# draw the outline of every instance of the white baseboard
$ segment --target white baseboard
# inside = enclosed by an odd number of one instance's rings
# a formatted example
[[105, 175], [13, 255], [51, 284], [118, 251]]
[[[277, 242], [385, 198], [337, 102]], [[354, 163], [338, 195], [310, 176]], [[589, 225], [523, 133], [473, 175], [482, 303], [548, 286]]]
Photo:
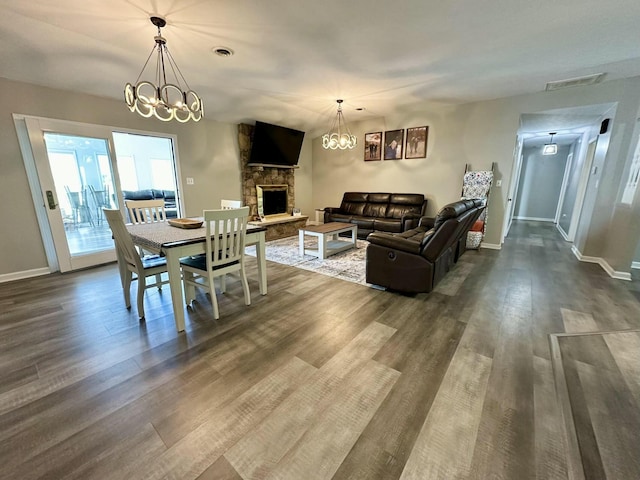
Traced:
[[640, 269], [640, 261], [635, 261], [631, 263], [631, 268], [636, 269]]
[[571, 249], [574, 254], [579, 261], [590, 263], [595, 263], [601, 266], [609, 276], [613, 278], [622, 280], [631, 281], [631, 274], [627, 272], [616, 271], [610, 266], [606, 260], [600, 257], [585, 256], [581, 254], [574, 244]]
[[5, 274], [0, 275], [0, 283], [3, 283], [23, 279], [39, 276], [46, 275], [52, 272], [48, 268], [39, 268], [30, 270]]
[[496, 250], [501, 250], [501, 245], [499, 244], [494, 244], [483, 242], [481, 242], [480, 247], [481, 248], [491, 249]]
[[514, 216], [513, 218], [517, 220], [525, 220], [532, 221], [547, 222], [554, 223], [556, 219], [550, 218], [532, 217]]

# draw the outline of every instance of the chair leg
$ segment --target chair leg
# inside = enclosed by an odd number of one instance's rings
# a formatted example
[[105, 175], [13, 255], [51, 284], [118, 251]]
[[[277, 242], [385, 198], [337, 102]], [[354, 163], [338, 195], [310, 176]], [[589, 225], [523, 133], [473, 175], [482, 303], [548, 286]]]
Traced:
[[251, 296], [246, 275], [244, 264], [241, 267], [240, 274], [242, 286], [244, 294], [245, 304], [247, 306], [251, 304]]
[[130, 289], [132, 281], [132, 272], [128, 270], [124, 271], [123, 286], [123, 291], [126, 309], [131, 309], [130, 294]]
[[214, 283], [214, 278], [212, 274], [209, 274], [208, 277], [209, 281], [210, 293], [211, 300], [214, 319], [218, 320], [220, 316], [219, 313], [219, 309], [217, 300], [217, 296]]
[[220, 277], [220, 290], [223, 295], [226, 291], [226, 274], [221, 276]]
[[144, 307], [144, 296], [146, 283], [144, 277], [138, 277], [137, 294], [137, 302], [138, 314], [141, 321], [145, 318]]
[[192, 302], [195, 298], [195, 288], [192, 282], [194, 281], [194, 277], [193, 273], [183, 268], [183, 287], [185, 298], [185, 305], [190, 306]]
[[157, 285], [158, 290], [160, 291], [162, 290], [162, 286], [161, 281], [162, 281], [161, 276], [161, 274], [156, 274], [155, 277]]

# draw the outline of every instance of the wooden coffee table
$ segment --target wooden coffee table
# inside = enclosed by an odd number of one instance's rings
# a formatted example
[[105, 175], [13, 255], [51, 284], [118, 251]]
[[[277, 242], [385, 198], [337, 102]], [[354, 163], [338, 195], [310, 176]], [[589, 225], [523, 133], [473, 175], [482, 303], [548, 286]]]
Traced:
[[[315, 256], [321, 259], [324, 259], [331, 255], [356, 247], [357, 231], [357, 225], [348, 223], [334, 222], [313, 226], [309, 226], [299, 229], [299, 248], [300, 256], [306, 254]], [[318, 238], [318, 249], [305, 249], [304, 244], [304, 239], [305, 235], [314, 236]], [[351, 231], [351, 240], [342, 240], [338, 238], [339, 233]]]

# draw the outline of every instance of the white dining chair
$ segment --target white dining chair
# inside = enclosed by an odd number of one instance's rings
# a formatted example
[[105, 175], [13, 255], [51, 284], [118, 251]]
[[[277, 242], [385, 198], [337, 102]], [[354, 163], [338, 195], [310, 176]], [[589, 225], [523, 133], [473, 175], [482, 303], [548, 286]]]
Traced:
[[162, 221], [166, 221], [165, 203], [163, 199], [159, 199], [155, 200], [125, 200], [125, 207], [127, 208], [130, 222], [134, 224], [147, 223], [153, 223]]
[[[138, 315], [141, 320], [145, 318], [144, 307], [144, 289], [155, 286], [161, 289], [161, 285], [168, 283], [168, 279], [163, 281], [160, 274], [168, 272], [165, 257], [155, 256], [141, 257], [134, 245], [132, 238], [127, 230], [119, 209], [102, 209], [112, 232], [118, 254], [119, 260], [124, 263], [120, 266], [123, 273], [123, 291], [126, 308], [131, 309], [130, 294], [130, 287], [135, 273], [137, 281], [137, 303]], [[146, 278], [154, 275], [155, 281], [147, 284]]]
[[245, 304], [250, 306], [250, 295], [244, 262], [245, 257], [244, 252], [246, 229], [249, 211], [249, 206], [236, 209], [205, 210], [203, 214], [206, 231], [206, 250], [204, 254], [179, 259], [182, 269], [186, 304], [190, 306], [195, 298], [195, 287], [203, 288], [209, 290], [212, 304], [213, 315], [215, 319], [219, 319], [219, 311], [214, 282], [214, 277], [224, 277], [228, 273], [239, 272], [244, 295]]
[[222, 199], [221, 202], [221, 209], [225, 210], [228, 209], [234, 209], [241, 208], [242, 206], [242, 201], [238, 200], [232, 200]]

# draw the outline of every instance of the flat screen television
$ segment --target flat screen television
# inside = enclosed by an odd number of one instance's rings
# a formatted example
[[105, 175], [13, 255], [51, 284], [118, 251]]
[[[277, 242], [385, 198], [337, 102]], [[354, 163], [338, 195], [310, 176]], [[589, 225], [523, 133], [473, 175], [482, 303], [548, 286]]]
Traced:
[[248, 165], [268, 165], [292, 167], [297, 165], [305, 133], [301, 131], [257, 121], [256, 122], [253, 137], [252, 145]]

